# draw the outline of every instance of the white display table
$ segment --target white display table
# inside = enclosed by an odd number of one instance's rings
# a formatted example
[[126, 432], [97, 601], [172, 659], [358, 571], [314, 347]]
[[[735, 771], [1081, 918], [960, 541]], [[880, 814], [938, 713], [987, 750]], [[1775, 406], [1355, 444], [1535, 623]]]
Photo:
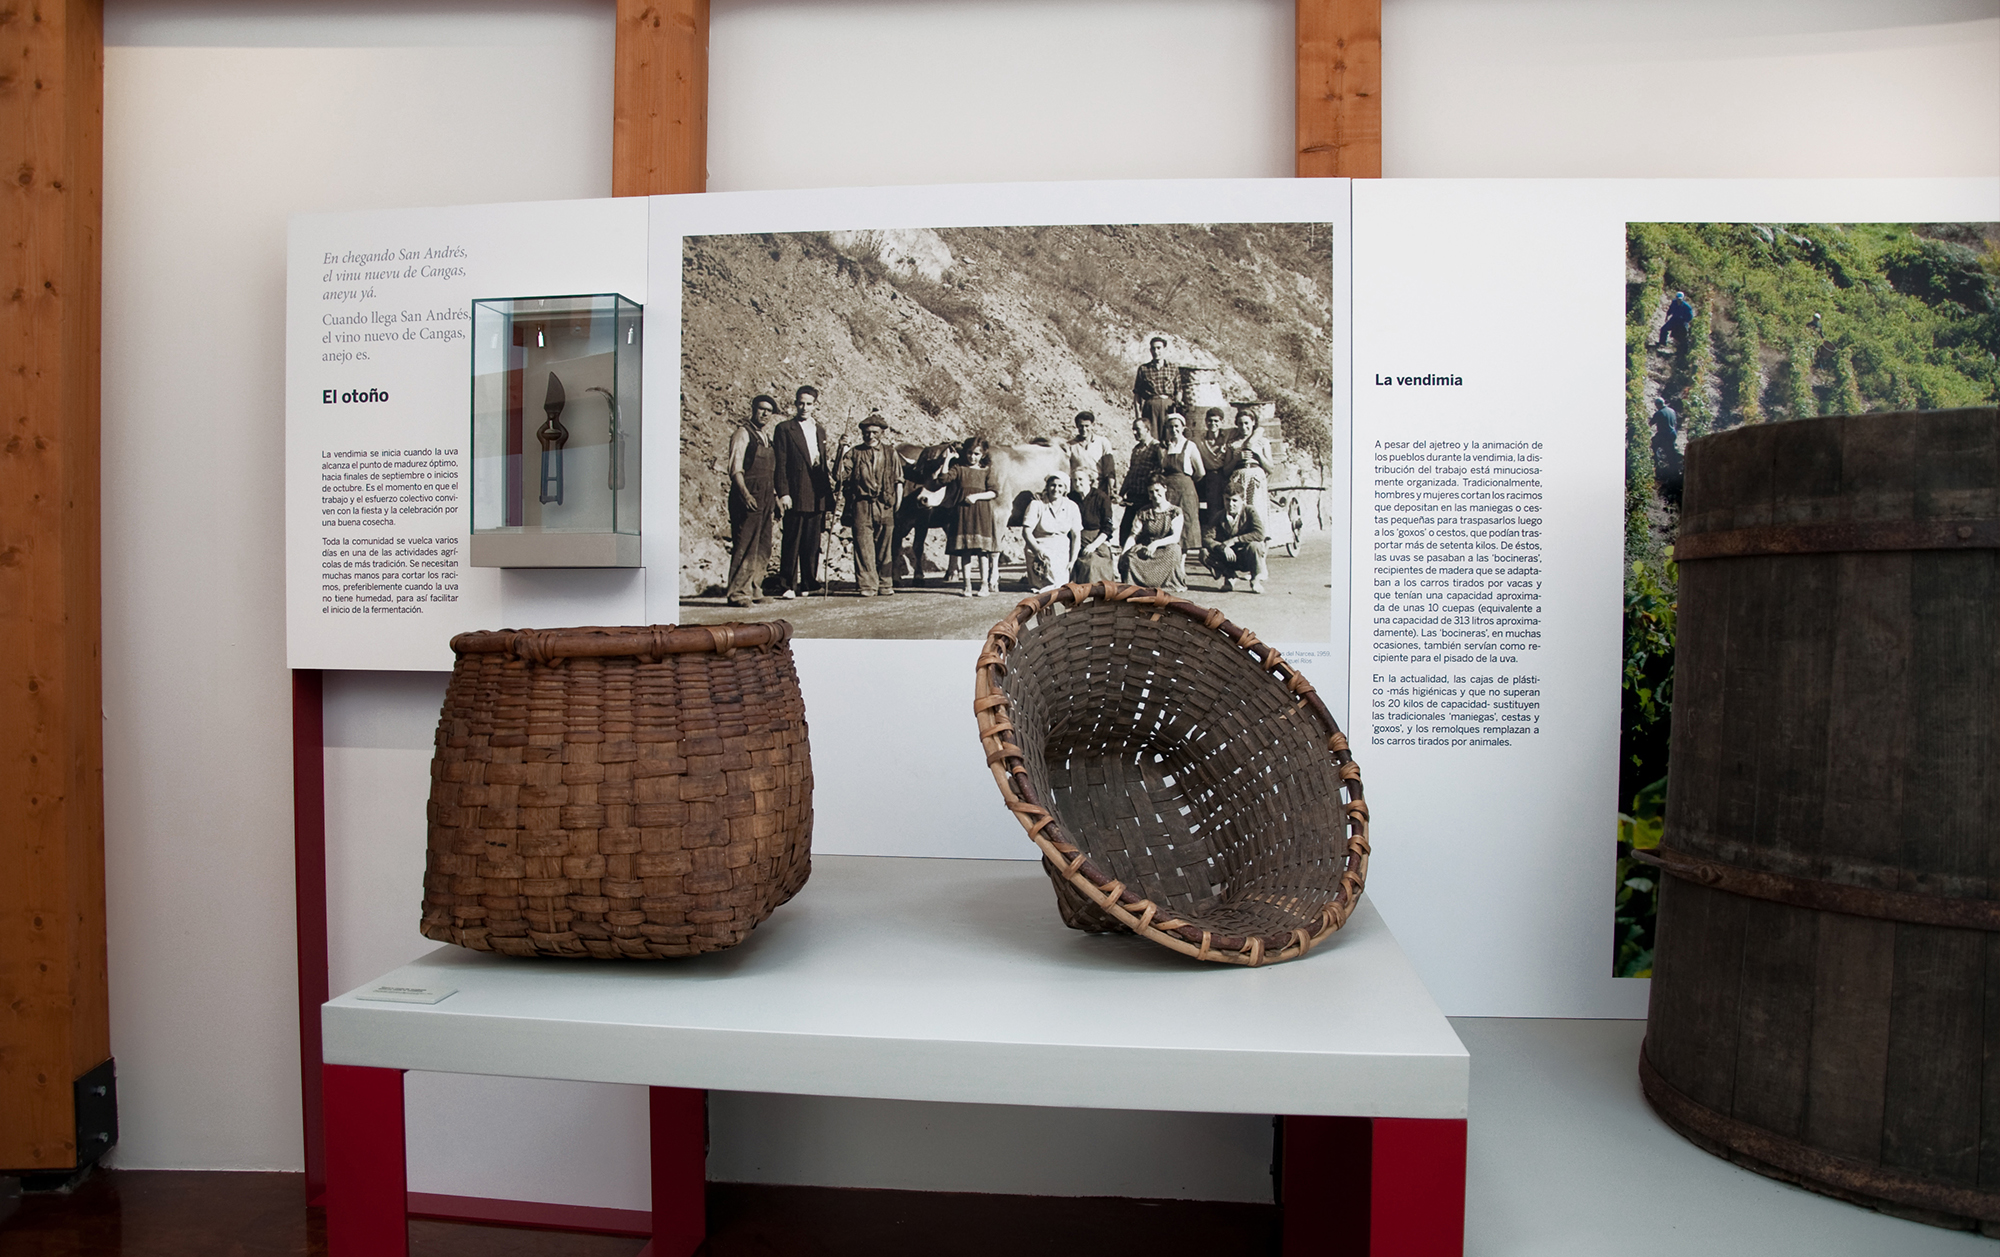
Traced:
[[[1459, 1253], [1469, 1057], [1365, 898], [1344, 930], [1307, 958], [1258, 969], [1202, 964], [1132, 937], [1085, 936], [1060, 925], [1049, 883], [1034, 862], [818, 857], [808, 886], [735, 950], [659, 963], [512, 959], [445, 946], [323, 1006], [331, 1255], [401, 1253], [404, 1201], [400, 1071], [411, 1069], [649, 1085], [653, 1091], [655, 1257], [681, 1257], [701, 1241], [702, 1093], [708, 1089], [1000, 1104], [1284, 1114], [1285, 1252]], [[363, 996], [379, 987], [456, 991], [436, 1004], [376, 1002]]]

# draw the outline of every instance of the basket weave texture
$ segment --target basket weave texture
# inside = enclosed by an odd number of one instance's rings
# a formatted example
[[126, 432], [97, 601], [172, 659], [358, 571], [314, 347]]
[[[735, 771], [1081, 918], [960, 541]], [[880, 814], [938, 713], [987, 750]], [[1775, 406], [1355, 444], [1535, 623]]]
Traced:
[[1040, 850], [1066, 924], [1092, 932], [1130, 931], [1200, 960], [1255, 966], [1300, 957], [1345, 922], [1363, 890], [1369, 849], [1367, 804], [1347, 740], [1309, 682], [1255, 635], [1212, 611], [1152, 588], [1101, 583], [1065, 586], [1027, 599], [991, 630], [978, 661], [974, 705], [986, 758], [1005, 802]]
[[804, 707], [789, 647], [791, 625], [781, 621], [699, 627], [585, 628], [464, 633], [451, 640], [457, 659], [440, 717], [433, 766], [421, 931], [427, 938], [514, 955], [648, 959], [692, 955], [733, 946], [801, 887], [809, 876], [812, 778]]

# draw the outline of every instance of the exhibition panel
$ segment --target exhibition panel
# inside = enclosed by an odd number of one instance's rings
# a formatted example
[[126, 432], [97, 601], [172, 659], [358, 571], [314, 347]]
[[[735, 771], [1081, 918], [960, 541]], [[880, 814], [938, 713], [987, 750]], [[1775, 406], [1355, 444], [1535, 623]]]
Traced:
[[[292, 656], [301, 665], [431, 669], [446, 642], [497, 642], [486, 707], [447, 706], [432, 783], [428, 934], [520, 956], [429, 955], [326, 1007], [328, 1063], [689, 1089], [1005, 1105], [1441, 1121], [1437, 1052], [1398, 1046], [1379, 965], [1455, 1013], [1629, 1017], [1645, 1006], [1655, 881], [1630, 866], [1658, 841], [1654, 792], [1631, 765], [1666, 771], [1641, 736], [1666, 691], [1681, 440], [1722, 425], [1794, 417], [1881, 385], [1850, 297], [1794, 328], [1790, 307], [1724, 320], [1736, 289], [1656, 276], [1661, 231], [1828, 285], [1908, 254], [1951, 273], [2000, 216], [1992, 181], [1357, 183], [1330, 180], [978, 186], [655, 197], [644, 205], [522, 205], [311, 216], [294, 225], [289, 372]], [[777, 850], [772, 724], [742, 694], [668, 678], [672, 634], [727, 660], [780, 634], [815, 729], [810, 845], [823, 860], [860, 856], [851, 896]], [[1027, 914], [983, 936], [1037, 849], [1077, 940]], [[1228, 989], [1127, 957], [1120, 931], [1257, 972]], [[1790, 384], [1744, 410], [1761, 328], [1792, 339]], [[709, 933], [733, 952], [620, 975], [543, 958], [705, 951]], [[579, 634], [628, 636], [617, 673], [551, 645]], [[481, 554], [538, 530], [543, 551]], [[1670, 618], [1634, 652], [1653, 598]], [[1029, 595], [997, 624], [988, 594]], [[1121, 1007], [1152, 1035], [1108, 1034]], [[968, 663], [979, 737], [961, 723]], [[1492, 294], [1524, 335], [1497, 336]], [[1812, 334], [1838, 379], [1815, 383]], [[604, 552], [546, 550], [585, 535]], [[1382, 1157], [1404, 1142], [1371, 1126]]]

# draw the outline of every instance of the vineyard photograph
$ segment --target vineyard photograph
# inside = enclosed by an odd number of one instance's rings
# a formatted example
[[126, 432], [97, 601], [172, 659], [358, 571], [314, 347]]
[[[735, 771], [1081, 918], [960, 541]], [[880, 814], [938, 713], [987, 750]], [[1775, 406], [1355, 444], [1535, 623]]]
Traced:
[[1659, 845], [1669, 819], [1665, 814], [1678, 584], [1673, 556], [1688, 442], [1728, 428], [1822, 416], [1923, 411], [1992, 404], [2000, 398], [2000, 223], [1846, 224], [1629, 223], [1626, 240], [1626, 490], [1623, 683], [1617, 837], [1614, 974], [1649, 978], [1653, 962], [1657, 873], [1632, 854]]

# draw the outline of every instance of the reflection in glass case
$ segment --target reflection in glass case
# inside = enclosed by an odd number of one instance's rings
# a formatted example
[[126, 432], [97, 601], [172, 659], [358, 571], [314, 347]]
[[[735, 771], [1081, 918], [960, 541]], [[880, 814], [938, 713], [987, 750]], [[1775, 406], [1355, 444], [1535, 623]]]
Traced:
[[619, 294], [478, 300], [472, 310], [472, 566], [492, 567], [635, 567], [640, 565], [640, 384], [642, 307]]

